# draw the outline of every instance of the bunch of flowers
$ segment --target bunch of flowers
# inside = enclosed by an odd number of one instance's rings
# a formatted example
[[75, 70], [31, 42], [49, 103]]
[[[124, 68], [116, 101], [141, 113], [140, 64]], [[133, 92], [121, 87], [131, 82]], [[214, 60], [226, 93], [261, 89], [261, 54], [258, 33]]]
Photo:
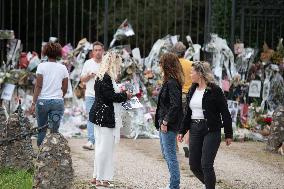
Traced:
[[259, 104], [255, 102], [251, 104], [249, 108], [249, 128], [260, 130], [261, 128], [261, 130], [267, 125], [271, 125], [272, 121], [272, 117], [271, 116], [266, 113], [268, 112], [263, 111], [259, 105], [257, 105]]
[[272, 121], [272, 118], [264, 114], [265, 115], [262, 115], [258, 117], [256, 117], [256, 120], [258, 128], [262, 130], [266, 125], [271, 125]]

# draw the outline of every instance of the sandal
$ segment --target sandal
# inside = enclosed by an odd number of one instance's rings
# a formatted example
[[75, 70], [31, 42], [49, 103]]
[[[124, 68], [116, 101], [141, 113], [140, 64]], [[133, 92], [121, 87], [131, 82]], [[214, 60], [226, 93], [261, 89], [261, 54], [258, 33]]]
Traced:
[[112, 188], [114, 187], [114, 183], [113, 185], [110, 181], [101, 181], [97, 180], [96, 185], [96, 187], [101, 187], [99, 186], [103, 187]]

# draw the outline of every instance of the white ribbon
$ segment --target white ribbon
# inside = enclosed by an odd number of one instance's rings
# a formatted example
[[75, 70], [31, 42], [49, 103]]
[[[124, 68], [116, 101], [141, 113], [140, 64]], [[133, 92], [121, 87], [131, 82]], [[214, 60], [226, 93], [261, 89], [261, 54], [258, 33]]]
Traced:
[[[115, 103], [114, 101], [113, 105], [114, 107], [115, 123], [114, 135], [115, 139], [115, 144], [119, 143], [120, 139], [120, 128], [122, 128], [123, 127], [122, 122], [122, 113], [123, 109], [122, 108], [121, 103]], [[115, 93], [120, 93], [120, 89], [116, 82], [113, 79], [112, 82]]]

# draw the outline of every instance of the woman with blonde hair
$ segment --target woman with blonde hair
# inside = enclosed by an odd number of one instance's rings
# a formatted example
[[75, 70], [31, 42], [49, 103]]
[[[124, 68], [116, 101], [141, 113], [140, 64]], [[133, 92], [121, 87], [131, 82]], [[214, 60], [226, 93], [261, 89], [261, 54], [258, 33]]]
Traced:
[[170, 184], [165, 188], [174, 189], [179, 189], [180, 182], [180, 178], [179, 165], [177, 160], [176, 151], [176, 138], [179, 127], [183, 117], [182, 100], [182, 87], [184, 79], [182, 68], [178, 58], [175, 54], [171, 53], [165, 53], [160, 59], [160, 64], [163, 74], [163, 84], [158, 97], [158, 101], [155, 119], [155, 126], [159, 132], [160, 139], [161, 149], [163, 156], [167, 163], [170, 174]]
[[101, 65], [98, 73], [96, 77], [95, 87], [96, 100], [93, 105], [90, 111], [89, 118], [91, 122], [95, 124], [95, 136], [96, 140], [95, 147], [95, 156], [94, 165], [95, 169], [93, 175], [93, 179], [91, 183], [97, 185], [95, 186], [112, 187], [113, 185], [112, 183], [114, 174], [113, 158], [114, 144], [119, 142], [120, 132], [119, 130], [122, 125], [121, 114], [120, 116], [121, 108], [121, 102], [124, 102], [132, 96], [130, 92], [121, 92], [116, 82], [120, 73], [120, 67], [122, 63], [122, 59], [116, 52], [110, 51], [103, 56]]
[[182, 142], [184, 134], [190, 129], [190, 133], [189, 152], [190, 150], [189, 159], [190, 168], [196, 177], [205, 185], [206, 189], [215, 189], [216, 182], [216, 178], [213, 165], [221, 140], [221, 128], [224, 127], [226, 144], [230, 146], [232, 139], [232, 121], [230, 113], [228, 109], [227, 102], [222, 90], [219, 86], [214, 83], [214, 78], [208, 62], [193, 62], [192, 67], [191, 78], [193, 83], [187, 97], [187, 104], [184, 117], [181, 126], [178, 137], [178, 141]]

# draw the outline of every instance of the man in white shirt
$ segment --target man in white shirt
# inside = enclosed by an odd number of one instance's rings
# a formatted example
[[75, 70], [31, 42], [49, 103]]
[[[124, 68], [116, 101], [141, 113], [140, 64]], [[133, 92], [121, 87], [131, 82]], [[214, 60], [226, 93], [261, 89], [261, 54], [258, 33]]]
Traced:
[[[86, 85], [85, 95], [86, 111], [88, 115], [95, 100], [95, 90], [94, 92], [95, 77], [97, 73], [99, 70], [100, 65], [104, 51], [104, 45], [97, 41], [93, 43], [93, 45], [92, 58], [86, 61], [83, 67], [81, 75], [81, 82], [85, 83]], [[87, 144], [83, 145], [84, 150], [85, 149], [92, 150], [94, 149], [95, 138], [94, 131], [94, 124], [89, 121], [89, 119], [88, 118], [87, 124], [88, 140]]]

